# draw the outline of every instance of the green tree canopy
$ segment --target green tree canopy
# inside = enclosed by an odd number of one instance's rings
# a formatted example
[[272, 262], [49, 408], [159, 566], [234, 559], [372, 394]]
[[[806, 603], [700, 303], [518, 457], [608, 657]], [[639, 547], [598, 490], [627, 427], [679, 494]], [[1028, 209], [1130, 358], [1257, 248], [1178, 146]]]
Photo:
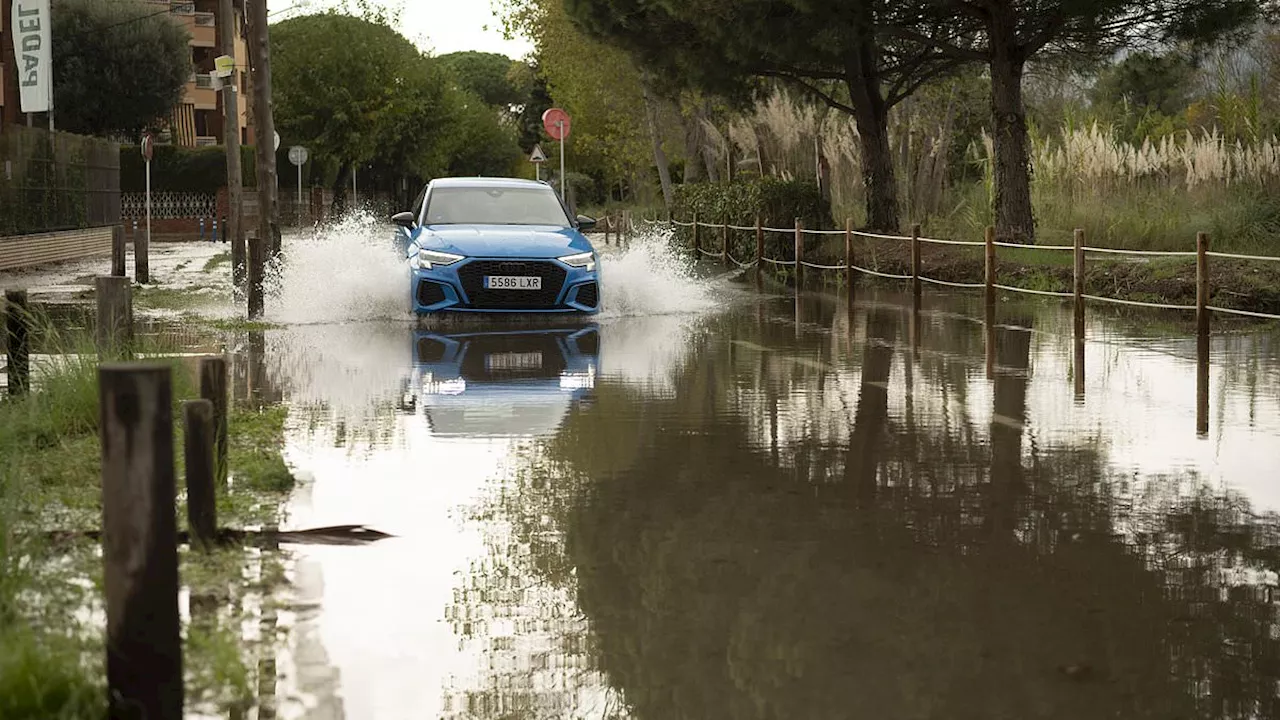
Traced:
[[528, 75], [522, 75], [519, 69], [525, 65], [502, 54], [469, 51], [440, 55], [438, 61], [456, 77], [461, 87], [474, 93], [486, 104], [503, 108], [523, 105], [527, 100], [530, 87], [522, 86]]
[[154, 6], [138, 0], [60, 0], [52, 5], [54, 103], [58, 128], [87, 135], [119, 135], [134, 138], [172, 110], [180, 102], [191, 71], [190, 34], [168, 14], [155, 14]]

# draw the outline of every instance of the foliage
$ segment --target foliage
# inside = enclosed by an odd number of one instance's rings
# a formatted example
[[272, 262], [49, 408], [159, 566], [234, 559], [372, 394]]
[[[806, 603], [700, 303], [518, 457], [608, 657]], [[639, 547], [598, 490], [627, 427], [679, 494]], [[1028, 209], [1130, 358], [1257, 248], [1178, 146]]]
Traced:
[[138, 136], [143, 129], [153, 127], [179, 103], [191, 71], [190, 36], [173, 16], [155, 13], [154, 5], [138, 0], [60, 0], [53, 4], [53, 55], [54, 99], [57, 127], [80, 134]]
[[[191, 148], [173, 145], [159, 145], [154, 147], [151, 165], [151, 181], [153, 191], [207, 193], [211, 194], [226, 186], [226, 155], [224, 146], [212, 146]], [[120, 147], [120, 183], [122, 192], [132, 193], [145, 192], [145, 162], [138, 146], [126, 145]], [[256, 187], [256, 148], [252, 146], [241, 146], [241, 158], [244, 186]]]
[[461, 88], [475, 94], [485, 103], [494, 107], [507, 108], [524, 105], [530, 92], [529, 84], [531, 79], [524, 70], [528, 67], [501, 54], [472, 51], [464, 51], [439, 56], [438, 60], [457, 80]]
[[0, 236], [82, 228], [107, 221], [98, 205], [90, 205], [90, 199], [97, 193], [109, 192], [110, 185], [96, 167], [111, 167], [116, 144], [104, 139], [61, 132], [51, 133], [44, 129], [15, 126], [0, 134], [0, 163], [6, 167], [0, 178]]

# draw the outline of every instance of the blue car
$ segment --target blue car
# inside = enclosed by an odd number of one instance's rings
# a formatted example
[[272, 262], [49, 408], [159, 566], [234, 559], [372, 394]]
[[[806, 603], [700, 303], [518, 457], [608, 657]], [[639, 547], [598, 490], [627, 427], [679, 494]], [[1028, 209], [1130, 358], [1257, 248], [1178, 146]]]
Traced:
[[413, 210], [394, 215], [397, 235], [411, 269], [410, 290], [414, 312], [420, 315], [456, 313], [556, 313], [595, 314], [600, 306], [600, 280], [595, 249], [583, 233], [595, 227], [595, 219], [583, 216], [573, 217], [556, 192], [547, 183], [507, 178], [449, 178], [432, 180], [421, 192]]

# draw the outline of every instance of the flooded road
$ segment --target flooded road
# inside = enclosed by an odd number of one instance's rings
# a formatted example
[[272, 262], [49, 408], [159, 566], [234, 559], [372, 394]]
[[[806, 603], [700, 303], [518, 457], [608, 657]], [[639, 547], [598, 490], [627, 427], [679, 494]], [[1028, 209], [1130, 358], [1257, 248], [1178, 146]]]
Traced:
[[845, 717], [926, 718], [1277, 717], [1280, 658], [1274, 605], [1280, 496], [1280, 334], [1265, 329], [1213, 338], [1210, 433], [1196, 433], [1196, 346], [1189, 330], [1146, 331], [1160, 315], [1090, 313], [1083, 398], [1074, 392], [1070, 309], [1050, 303], [1001, 304], [993, 330], [995, 366], [988, 378], [981, 307], [972, 296], [927, 295], [914, 322], [907, 294], [860, 288], [856, 297], [768, 295], [720, 279], [708, 308], [688, 314], [619, 313], [575, 326], [427, 329], [401, 321], [297, 324], [264, 333], [260, 385], [291, 407], [287, 457], [304, 480], [288, 509], [291, 527], [359, 523], [396, 536], [371, 546], [288, 546], [290, 582], [278, 621], [276, 715], [291, 718], [704, 718]]

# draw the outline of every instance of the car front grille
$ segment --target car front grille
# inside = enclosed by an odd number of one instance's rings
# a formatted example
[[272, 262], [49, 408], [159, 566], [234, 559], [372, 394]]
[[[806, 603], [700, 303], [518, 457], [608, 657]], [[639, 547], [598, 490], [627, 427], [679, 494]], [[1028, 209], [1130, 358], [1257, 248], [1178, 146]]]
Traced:
[[[482, 309], [526, 309], [554, 308], [567, 275], [566, 271], [554, 262], [536, 261], [476, 260], [468, 263], [458, 270], [458, 275], [471, 307]], [[542, 278], [542, 287], [538, 290], [490, 290], [484, 288], [484, 277], [495, 276], [538, 276]]]
[[588, 307], [595, 308], [599, 300], [597, 283], [589, 283], [578, 288], [576, 296], [576, 302], [581, 305]]
[[428, 306], [443, 302], [447, 299], [444, 289], [440, 284], [426, 280], [421, 280], [418, 285], [417, 294], [418, 303], [423, 306]]

